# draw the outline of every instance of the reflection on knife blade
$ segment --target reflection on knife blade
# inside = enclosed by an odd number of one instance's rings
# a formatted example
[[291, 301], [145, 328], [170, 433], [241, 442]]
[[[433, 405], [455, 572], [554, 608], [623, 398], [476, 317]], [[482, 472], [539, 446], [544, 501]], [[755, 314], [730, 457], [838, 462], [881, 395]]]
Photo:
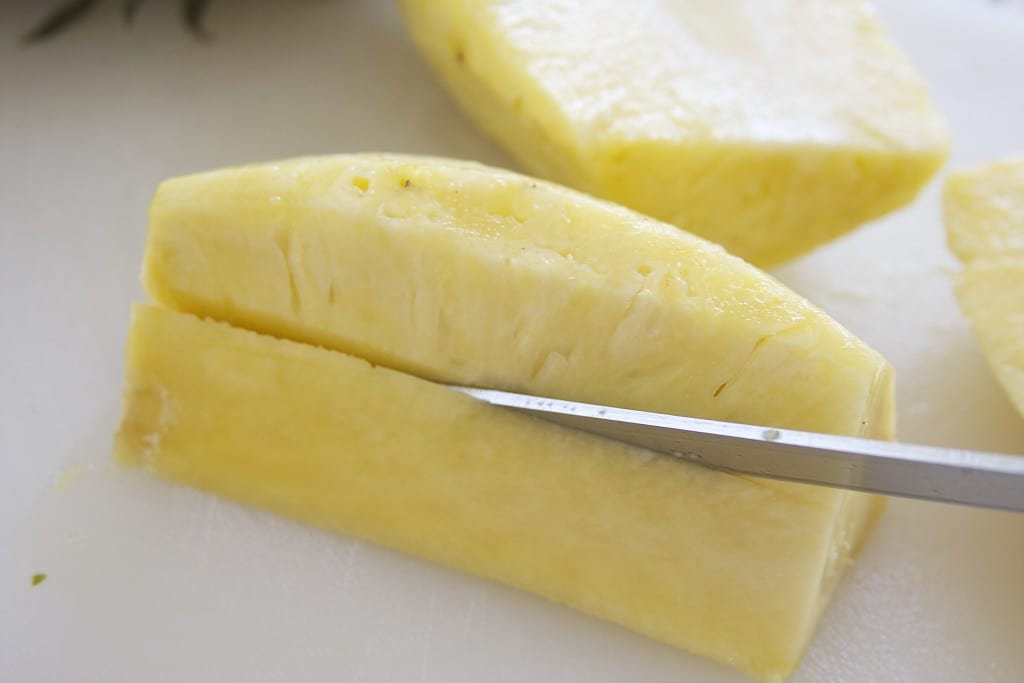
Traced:
[[486, 389], [451, 387], [478, 399], [502, 407], [510, 408], [562, 425], [724, 470], [751, 475], [899, 496], [1024, 512], [1024, 456], [925, 446], [660, 414]]

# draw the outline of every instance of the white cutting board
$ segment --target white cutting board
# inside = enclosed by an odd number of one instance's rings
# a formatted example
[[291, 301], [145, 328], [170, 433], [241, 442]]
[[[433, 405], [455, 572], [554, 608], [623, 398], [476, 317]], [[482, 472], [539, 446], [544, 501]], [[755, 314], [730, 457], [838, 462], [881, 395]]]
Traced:
[[[175, 3], [145, 3], [130, 31], [122, 28], [114, 1], [53, 43], [23, 49], [15, 38], [52, 3], [0, 3], [0, 682], [250, 681], [745, 681], [740, 674], [520, 592], [360, 542], [333, 536], [108, 465], [106, 460], [119, 409], [121, 356], [131, 300], [141, 298], [137, 278], [149, 198], [159, 179], [227, 164], [313, 153], [374, 150], [440, 154], [515, 166], [461, 115], [408, 44], [391, 3], [366, 0], [252, 2], [217, 0], [208, 16], [216, 41], [200, 45], [179, 28]], [[896, 500], [843, 583], [794, 681], [1024, 681], [1024, 516]], [[897, 368], [901, 437], [909, 441], [1023, 452], [1024, 426], [990, 376], [952, 297], [935, 183], [910, 208], [777, 271], [783, 280], [818, 303], [888, 356]], [[956, 134], [953, 165], [1024, 151], [1024, 7], [1016, 0], [887, 0], [881, 14], [929, 81]], [[39, 571], [49, 577], [34, 589], [29, 578]]]

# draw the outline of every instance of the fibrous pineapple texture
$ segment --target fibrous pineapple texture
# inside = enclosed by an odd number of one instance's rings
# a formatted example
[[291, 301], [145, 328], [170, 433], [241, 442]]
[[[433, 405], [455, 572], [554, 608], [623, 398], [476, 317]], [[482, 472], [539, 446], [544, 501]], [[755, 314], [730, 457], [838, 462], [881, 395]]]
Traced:
[[405, 0], [401, 4], [413, 39], [470, 117], [534, 173], [620, 203], [720, 243], [735, 254], [761, 265], [771, 265], [806, 251], [910, 201], [946, 158], [949, 135], [918, 74], [889, 38], [870, 4], [861, 0], [645, 0], [634, 2], [579, 0]]
[[164, 182], [153, 201], [144, 270], [146, 290], [161, 307], [137, 310], [129, 352], [129, 380], [119, 450], [124, 460], [147, 465], [165, 476], [510, 583], [765, 678], [776, 679], [793, 670], [843, 569], [880, 509], [879, 497], [714, 472], [503, 412], [431, 382], [471, 384], [648, 410], [885, 438], [892, 429], [892, 372], [885, 360], [799, 296], [719, 247], [620, 207], [541, 181], [471, 163], [408, 157], [357, 155], [297, 160], [200, 174]]
[[1016, 158], [963, 170], [950, 175], [945, 185], [944, 206], [948, 241], [952, 250], [966, 266], [957, 277], [955, 290], [960, 307], [967, 316], [995, 374], [1020, 412], [1024, 415], [1024, 158]]

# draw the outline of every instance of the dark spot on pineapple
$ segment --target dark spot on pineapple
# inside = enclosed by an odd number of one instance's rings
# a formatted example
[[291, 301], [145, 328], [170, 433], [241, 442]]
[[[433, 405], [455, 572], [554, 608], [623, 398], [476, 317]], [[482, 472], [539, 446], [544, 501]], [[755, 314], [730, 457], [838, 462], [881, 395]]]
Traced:
[[404, 188], [409, 188], [412, 184], [411, 180], [408, 178], [405, 178], [401, 179], [401, 186]]
[[728, 384], [728, 382], [722, 382], [716, 389], [713, 394], [713, 397], [716, 398], [721, 394]]
[[456, 47], [454, 50], [454, 58], [456, 62], [460, 64], [464, 64], [466, 60], [465, 53], [462, 47]]

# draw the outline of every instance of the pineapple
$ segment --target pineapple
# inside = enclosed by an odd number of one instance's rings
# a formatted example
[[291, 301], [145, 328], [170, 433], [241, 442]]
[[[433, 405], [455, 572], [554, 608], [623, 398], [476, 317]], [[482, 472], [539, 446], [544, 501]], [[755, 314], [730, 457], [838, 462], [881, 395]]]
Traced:
[[249, 329], [352, 353], [372, 362], [440, 382], [474, 385], [636, 409], [866, 436], [889, 434], [887, 410], [891, 368], [881, 357], [801, 297], [718, 246], [631, 211], [552, 184], [469, 162], [385, 155], [342, 155], [228, 169], [169, 180], [161, 185], [152, 201], [142, 283], [153, 301]]
[[948, 242], [952, 250], [966, 266], [956, 279], [955, 292], [961, 308], [970, 320], [974, 331], [996, 375], [1018, 410], [1024, 415], [1024, 157], [963, 170], [950, 175], [945, 185], [944, 206]]
[[773, 681], [793, 671], [840, 574], [882, 507], [880, 497], [710, 471], [486, 406], [431, 381], [486, 386], [631, 408], [883, 438], [892, 431], [892, 375], [884, 359], [800, 297], [722, 248], [629, 210], [541, 181], [463, 161], [355, 154], [228, 169], [169, 180], [160, 186], [151, 207], [143, 281], [156, 306], [137, 309], [130, 342], [125, 410], [117, 448], [122, 461], [144, 464], [163, 476], [507, 582]]
[[945, 159], [949, 143], [946, 125], [932, 105], [921, 78], [889, 39], [870, 5], [862, 0], [641, 0], [634, 2], [575, 0], [553, 3], [541, 0], [401, 0], [411, 37], [470, 116], [534, 173], [620, 203], [720, 243], [735, 254], [760, 265], [770, 265], [806, 251], [910, 201]]
[[128, 347], [124, 418], [116, 440], [116, 455], [126, 464], [143, 466], [167, 478], [511, 584], [772, 680], [793, 669], [833, 586], [878, 509], [871, 498], [726, 474], [571, 430], [482, 403], [453, 390], [340, 353], [259, 334], [153, 305], [135, 308]]

